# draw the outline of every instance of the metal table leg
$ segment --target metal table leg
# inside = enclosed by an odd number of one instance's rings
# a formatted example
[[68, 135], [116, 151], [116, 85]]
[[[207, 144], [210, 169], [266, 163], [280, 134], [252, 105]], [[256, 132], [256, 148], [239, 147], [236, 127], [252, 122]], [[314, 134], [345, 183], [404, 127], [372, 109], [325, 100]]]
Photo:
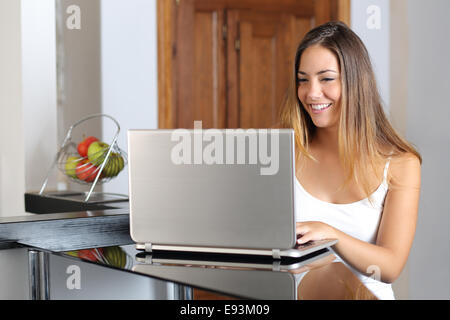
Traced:
[[177, 284], [173, 283], [173, 299], [176, 300], [193, 300], [193, 289], [189, 286]]
[[49, 253], [33, 249], [29, 249], [28, 251], [29, 273], [30, 300], [50, 300], [49, 268]]

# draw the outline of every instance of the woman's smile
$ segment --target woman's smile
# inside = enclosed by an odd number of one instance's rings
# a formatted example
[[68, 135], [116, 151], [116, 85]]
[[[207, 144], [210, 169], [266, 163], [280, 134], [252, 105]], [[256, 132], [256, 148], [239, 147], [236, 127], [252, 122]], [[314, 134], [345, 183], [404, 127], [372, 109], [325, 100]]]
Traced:
[[332, 106], [332, 103], [327, 103], [323, 104], [309, 104], [309, 105], [311, 109], [312, 113], [317, 114], [321, 113], [328, 109]]

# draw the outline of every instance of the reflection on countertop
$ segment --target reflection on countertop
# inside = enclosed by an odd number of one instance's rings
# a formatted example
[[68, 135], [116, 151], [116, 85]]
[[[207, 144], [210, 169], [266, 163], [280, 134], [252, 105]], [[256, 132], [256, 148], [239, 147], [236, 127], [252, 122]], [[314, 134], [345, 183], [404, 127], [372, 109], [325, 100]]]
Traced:
[[278, 300], [315, 299], [371, 299], [375, 298], [346, 266], [338, 262], [332, 262], [336, 259], [334, 255], [329, 249], [323, 249], [299, 259], [291, 259], [275, 260], [265, 257], [246, 257], [222, 254], [220, 255], [159, 252], [148, 253], [136, 250], [134, 245], [126, 245], [65, 252], [58, 253], [66, 257], [167, 281], [231, 297], [245, 299], [274, 299]]

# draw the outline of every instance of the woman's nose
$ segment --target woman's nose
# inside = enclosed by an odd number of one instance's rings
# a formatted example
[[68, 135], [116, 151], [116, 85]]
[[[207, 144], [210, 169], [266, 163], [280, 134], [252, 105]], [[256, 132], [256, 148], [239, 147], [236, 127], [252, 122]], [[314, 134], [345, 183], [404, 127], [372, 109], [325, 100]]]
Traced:
[[308, 91], [307, 95], [308, 99], [315, 100], [322, 98], [323, 94], [322, 89], [320, 85], [321, 84], [317, 82], [319, 81], [311, 80], [309, 84]]

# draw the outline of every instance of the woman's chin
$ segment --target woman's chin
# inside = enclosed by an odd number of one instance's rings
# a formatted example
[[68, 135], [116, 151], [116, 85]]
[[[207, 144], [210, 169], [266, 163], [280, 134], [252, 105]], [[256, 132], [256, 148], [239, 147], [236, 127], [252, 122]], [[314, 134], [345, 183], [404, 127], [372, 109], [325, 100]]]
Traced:
[[325, 128], [330, 128], [334, 126], [330, 121], [314, 121], [313, 119], [313, 122], [315, 126], [315, 127], [320, 128], [327, 129]]

